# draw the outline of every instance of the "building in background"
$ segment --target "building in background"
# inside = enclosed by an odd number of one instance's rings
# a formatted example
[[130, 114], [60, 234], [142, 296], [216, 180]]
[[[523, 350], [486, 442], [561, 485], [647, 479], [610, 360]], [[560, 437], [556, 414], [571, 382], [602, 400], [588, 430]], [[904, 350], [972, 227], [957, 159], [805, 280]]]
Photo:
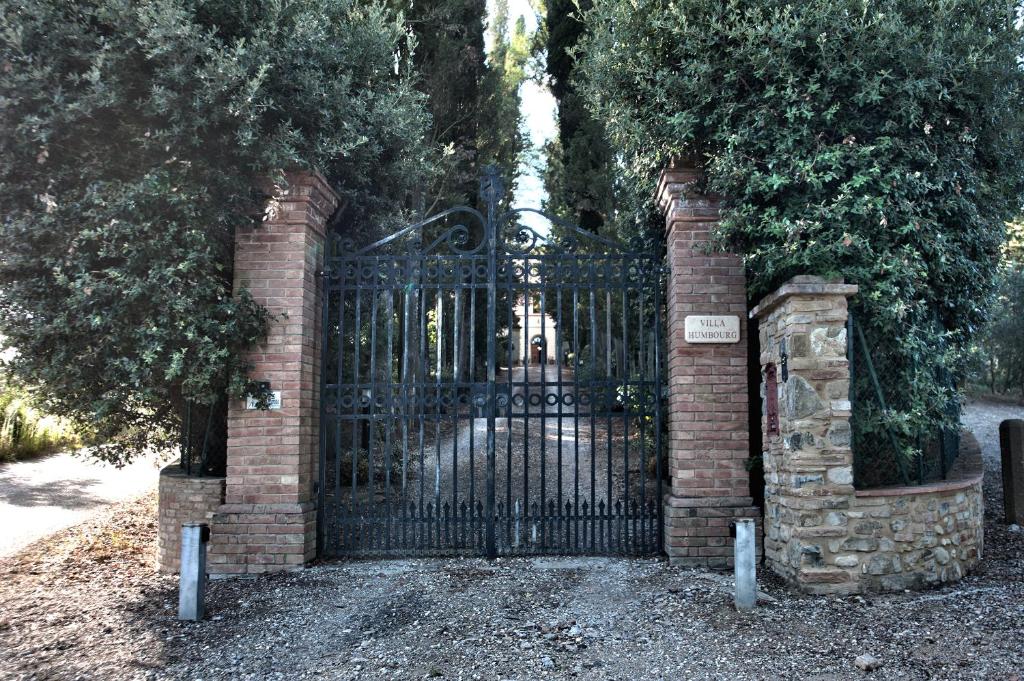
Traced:
[[[545, 313], [541, 305], [540, 293], [531, 294], [529, 304], [522, 297], [518, 300], [515, 309], [517, 320], [512, 332], [514, 365], [519, 366], [538, 366], [542, 364], [556, 364], [558, 360], [558, 339], [557, 324], [550, 314]], [[562, 354], [563, 364], [566, 343], [563, 343]]]

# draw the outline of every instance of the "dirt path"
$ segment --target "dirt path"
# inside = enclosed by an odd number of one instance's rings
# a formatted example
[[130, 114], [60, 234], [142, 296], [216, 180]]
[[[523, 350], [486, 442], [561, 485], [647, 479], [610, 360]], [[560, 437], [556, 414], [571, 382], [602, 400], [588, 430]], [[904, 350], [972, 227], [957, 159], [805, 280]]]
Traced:
[[1015, 580], [1024, 580], [1024, 532], [1011, 532], [1005, 521], [1004, 513], [999, 438], [998, 431], [1000, 423], [1007, 419], [1024, 419], [1024, 406], [1015, 406], [991, 402], [977, 401], [966, 406], [963, 413], [962, 422], [967, 429], [974, 433], [980, 444], [986, 473], [983, 483], [986, 521], [985, 536], [985, 558], [976, 572], [996, 578]]
[[122, 469], [68, 453], [60, 453], [30, 460], [0, 465], [0, 556], [9, 555], [39, 539], [83, 521], [100, 509], [113, 503], [137, 496], [155, 486], [159, 477], [154, 457], [143, 458]]

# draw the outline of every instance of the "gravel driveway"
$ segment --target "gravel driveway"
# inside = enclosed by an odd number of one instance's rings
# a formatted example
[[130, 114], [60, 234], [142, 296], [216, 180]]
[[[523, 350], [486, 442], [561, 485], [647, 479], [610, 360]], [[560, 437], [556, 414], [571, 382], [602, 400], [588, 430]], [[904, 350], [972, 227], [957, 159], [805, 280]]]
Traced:
[[83, 521], [98, 509], [115, 502], [138, 496], [156, 485], [158, 478], [158, 470], [154, 457], [142, 458], [121, 469], [108, 464], [67, 453], [60, 453], [28, 460], [0, 465], [0, 556], [10, 555], [39, 539]]
[[[990, 495], [987, 518], [986, 556], [981, 568], [957, 585], [923, 593], [841, 598], [800, 596], [766, 575], [761, 584], [765, 597], [753, 615], [741, 616], [732, 609], [729, 577], [715, 573], [672, 568], [660, 560], [589, 558], [516, 558], [495, 560], [390, 560], [324, 564], [296, 573], [210, 584], [207, 621], [194, 624], [176, 622], [176, 580], [153, 572], [154, 501], [153, 495], [104, 511], [104, 515], [0, 564], [0, 677], [16, 679], [492, 679], [907, 679], [1020, 679], [1024, 674], [1024, 535], [1006, 531]], [[991, 429], [1004, 414], [980, 404], [969, 409], [965, 421], [976, 426], [989, 464], [993, 462]], [[857, 670], [852, 660], [864, 652], [879, 657], [883, 666], [870, 674]], [[999, 470], [988, 467], [987, 478], [996, 480]]]

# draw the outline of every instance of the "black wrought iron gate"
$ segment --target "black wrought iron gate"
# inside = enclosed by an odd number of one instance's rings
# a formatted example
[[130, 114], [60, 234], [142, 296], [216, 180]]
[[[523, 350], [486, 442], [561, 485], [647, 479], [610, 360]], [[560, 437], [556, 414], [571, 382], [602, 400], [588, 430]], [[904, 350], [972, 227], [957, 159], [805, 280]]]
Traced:
[[[338, 240], [329, 247], [324, 274], [323, 339], [318, 525], [320, 554], [325, 556], [394, 555], [648, 554], [660, 551], [662, 470], [661, 359], [663, 268], [659, 258], [641, 248], [630, 249], [532, 209], [499, 210], [500, 182], [492, 173], [480, 181], [485, 213], [468, 207], [455, 207], [361, 249]], [[525, 224], [543, 218], [547, 230]]]

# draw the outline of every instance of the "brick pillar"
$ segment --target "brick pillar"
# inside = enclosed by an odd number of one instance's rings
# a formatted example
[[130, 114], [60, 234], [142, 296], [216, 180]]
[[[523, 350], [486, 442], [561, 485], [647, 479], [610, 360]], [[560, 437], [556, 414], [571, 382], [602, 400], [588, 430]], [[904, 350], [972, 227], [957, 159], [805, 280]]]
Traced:
[[340, 201], [321, 174], [307, 172], [289, 173], [287, 188], [271, 202], [266, 220], [258, 227], [239, 230], [236, 239], [234, 286], [236, 294], [244, 289], [273, 315], [267, 339], [245, 357], [252, 364], [251, 378], [269, 382], [271, 390], [280, 394], [280, 409], [263, 410], [247, 409], [244, 401], [233, 401], [229, 407], [225, 503], [214, 517], [209, 564], [211, 574], [259, 573], [295, 568], [315, 557], [316, 543], [314, 483], [317, 465], [320, 366], [320, 272], [323, 261], [326, 224]]
[[[760, 513], [751, 500], [746, 463], [749, 457], [749, 427], [747, 371], [747, 300], [743, 262], [736, 254], [707, 251], [710, 231], [719, 218], [719, 202], [694, 190], [700, 174], [689, 167], [663, 171], [656, 196], [666, 216], [666, 233], [669, 274], [667, 295], [668, 445], [670, 491], [665, 499], [665, 549], [672, 564], [711, 567], [729, 567], [734, 560], [729, 525], [733, 519], [743, 517], [759, 519]], [[739, 326], [736, 342], [688, 343], [685, 330], [687, 316], [723, 316]]]

